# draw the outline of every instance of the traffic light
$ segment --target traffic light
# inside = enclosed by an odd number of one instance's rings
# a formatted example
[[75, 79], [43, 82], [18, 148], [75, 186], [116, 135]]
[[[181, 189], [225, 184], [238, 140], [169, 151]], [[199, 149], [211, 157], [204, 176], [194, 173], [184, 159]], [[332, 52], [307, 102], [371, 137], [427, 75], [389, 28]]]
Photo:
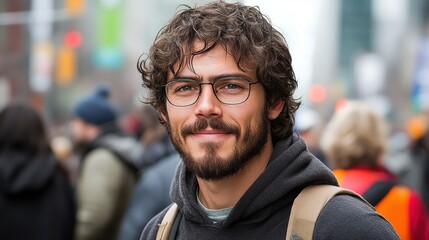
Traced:
[[63, 42], [62, 46], [58, 49], [57, 54], [57, 58], [56, 75], [57, 83], [62, 84], [67, 84], [71, 82], [75, 79], [77, 70], [77, 58], [76, 49], [82, 45], [82, 36], [80, 32], [76, 30], [68, 30], [64, 35]]
[[57, 82], [60, 84], [66, 84], [72, 82], [76, 76], [76, 54], [74, 49], [70, 47], [66, 46], [63, 46], [58, 49], [56, 75]]
[[79, 47], [82, 43], [82, 37], [80, 32], [76, 30], [71, 30], [67, 32], [64, 37], [64, 42], [66, 46], [71, 48], [75, 48]]

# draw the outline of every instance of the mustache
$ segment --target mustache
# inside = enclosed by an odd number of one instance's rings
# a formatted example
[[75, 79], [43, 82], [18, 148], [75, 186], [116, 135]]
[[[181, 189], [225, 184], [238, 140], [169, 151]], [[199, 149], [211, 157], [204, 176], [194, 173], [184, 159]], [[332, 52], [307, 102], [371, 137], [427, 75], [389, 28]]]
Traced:
[[228, 134], [232, 134], [236, 136], [238, 138], [240, 134], [240, 129], [236, 126], [227, 123], [219, 119], [215, 118], [200, 118], [202, 119], [198, 119], [196, 122], [184, 126], [181, 131], [183, 137], [185, 137], [191, 134], [193, 134], [202, 130], [208, 127], [209, 126], [215, 130], [218, 130]]

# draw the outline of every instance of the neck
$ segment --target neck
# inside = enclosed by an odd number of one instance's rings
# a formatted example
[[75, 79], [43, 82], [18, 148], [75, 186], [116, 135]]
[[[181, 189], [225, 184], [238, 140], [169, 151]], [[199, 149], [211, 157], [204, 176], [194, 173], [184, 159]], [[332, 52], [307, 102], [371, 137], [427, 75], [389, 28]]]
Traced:
[[265, 169], [271, 156], [273, 149], [272, 143], [270, 142], [263, 147], [260, 154], [251, 159], [245, 167], [233, 175], [220, 180], [212, 181], [204, 180], [198, 177], [197, 178], [199, 189], [199, 197], [202, 204], [209, 209], [222, 209], [235, 206], [236, 204], [244, 194]]

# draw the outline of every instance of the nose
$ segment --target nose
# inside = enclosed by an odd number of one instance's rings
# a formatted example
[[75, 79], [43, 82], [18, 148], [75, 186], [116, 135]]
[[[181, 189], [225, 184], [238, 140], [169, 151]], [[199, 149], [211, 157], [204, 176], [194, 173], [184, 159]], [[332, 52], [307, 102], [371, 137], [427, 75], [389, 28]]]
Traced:
[[195, 114], [200, 117], [220, 117], [222, 112], [220, 106], [221, 102], [219, 101], [215, 95], [211, 84], [204, 84], [202, 85], [201, 86], [201, 92], [199, 98], [195, 104]]

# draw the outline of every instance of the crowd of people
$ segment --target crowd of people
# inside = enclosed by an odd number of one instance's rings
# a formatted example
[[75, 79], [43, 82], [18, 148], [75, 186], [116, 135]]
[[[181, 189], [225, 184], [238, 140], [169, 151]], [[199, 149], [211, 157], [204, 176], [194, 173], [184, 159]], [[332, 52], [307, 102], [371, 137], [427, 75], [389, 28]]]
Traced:
[[[429, 143], [428, 117], [419, 118], [420, 122], [404, 127], [410, 139], [403, 156], [411, 167], [418, 162], [418, 168], [408, 167], [408, 174], [400, 174], [389, 168], [390, 154], [389, 137], [393, 135], [386, 118], [362, 100], [347, 102], [326, 120], [316, 111], [303, 107], [293, 96], [297, 83], [291, 65], [291, 55], [282, 35], [276, 31], [257, 8], [219, 1], [181, 11], [160, 31], [148, 55], [137, 67], [150, 96], [138, 109], [133, 128], [122, 125], [125, 113], [120, 111], [110, 98], [112, 91], [107, 85], [99, 85], [81, 97], [74, 106], [69, 132], [59, 136], [52, 136], [41, 112], [26, 102], [11, 102], [0, 111], [0, 236], [5, 239], [135, 240], [158, 239], [160, 231], [174, 239], [284, 239], [294, 200], [302, 190], [315, 185], [340, 186], [360, 194], [366, 201], [347, 195], [335, 195], [322, 210], [311, 232], [314, 239], [429, 239], [428, 217]], [[171, 231], [165, 232], [164, 217], [172, 206], [178, 206]], [[419, 176], [418, 186], [407, 180], [409, 175]], [[295, 234], [292, 239], [304, 239]]]
[[75, 104], [69, 130], [61, 135], [55, 136], [50, 135], [42, 114], [27, 102], [12, 102], [0, 111], [0, 208], [2, 213], [0, 219], [0, 234], [7, 239], [138, 239], [146, 223], [159, 211], [171, 203], [168, 192], [176, 166], [180, 158], [170, 140], [165, 129], [158, 121], [156, 114], [152, 107], [141, 105], [140, 129], [132, 133], [125, 125], [121, 124], [121, 114], [109, 98], [110, 90], [106, 85], [100, 85]]

